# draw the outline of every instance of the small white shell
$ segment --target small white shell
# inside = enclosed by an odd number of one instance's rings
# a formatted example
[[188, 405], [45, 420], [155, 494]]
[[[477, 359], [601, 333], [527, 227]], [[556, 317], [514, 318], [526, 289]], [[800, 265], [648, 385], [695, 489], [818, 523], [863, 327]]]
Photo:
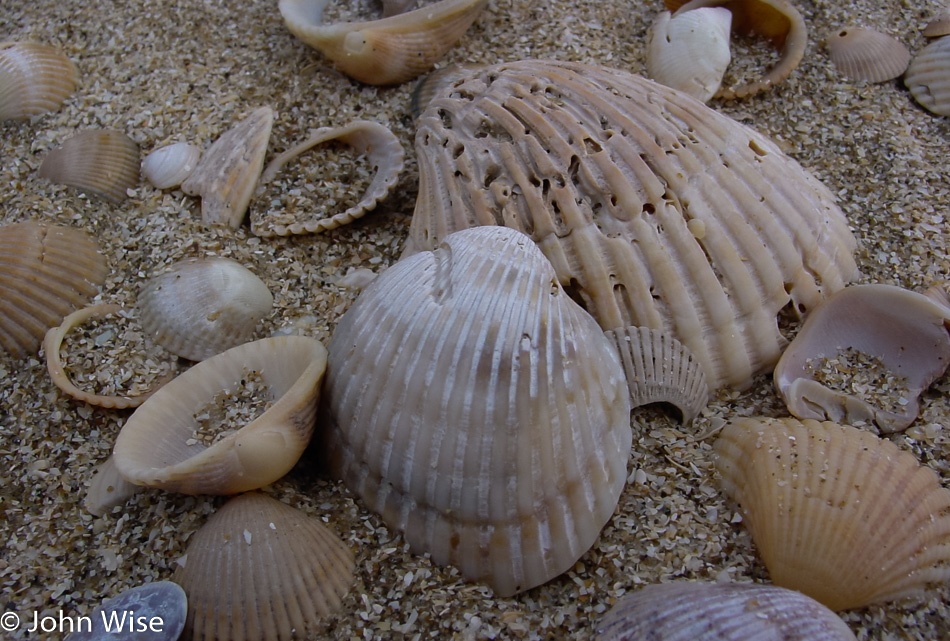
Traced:
[[668, 11], [660, 12], [649, 31], [646, 64], [647, 76], [665, 85], [682, 91], [704, 102], [712, 98], [718, 90], [731, 58], [730, 47], [730, 34], [732, 14], [728, 9], [720, 7], [703, 7], [672, 16]]
[[178, 186], [190, 176], [198, 164], [202, 151], [191, 143], [179, 142], [154, 150], [145, 157], [142, 163], [142, 172], [146, 179], [157, 189], [166, 189]]
[[904, 79], [904, 83], [914, 98], [919, 104], [935, 114], [946, 116], [950, 115], [950, 37], [941, 37], [931, 42], [916, 54], [908, 67]]
[[78, 84], [78, 72], [75, 66], [62, 52], [51, 46], [35, 42], [0, 42], [0, 120], [13, 119], [24, 119], [57, 109]]

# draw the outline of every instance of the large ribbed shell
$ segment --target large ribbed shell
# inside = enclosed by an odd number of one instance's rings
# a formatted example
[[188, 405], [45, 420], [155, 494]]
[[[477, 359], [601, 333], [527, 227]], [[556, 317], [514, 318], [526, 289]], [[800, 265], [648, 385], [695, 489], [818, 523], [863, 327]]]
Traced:
[[946, 116], [950, 116], [950, 37], [941, 37], [931, 42], [916, 54], [905, 72], [904, 83], [919, 104], [935, 114]]
[[69, 313], [82, 306], [97, 292], [107, 273], [107, 265], [94, 240], [81, 230], [31, 222], [23, 222], [0, 227], [0, 346], [17, 358], [36, 352], [47, 330], [59, 324]]
[[23, 119], [56, 110], [73, 91], [78, 83], [78, 69], [59, 49], [39, 42], [0, 42], [0, 120], [13, 119]]
[[501, 596], [537, 586], [565, 571], [593, 544], [615, 507], [625, 481], [631, 439], [628, 394], [620, 361], [595, 321], [565, 294], [548, 262], [527, 236], [503, 227], [481, 227], [448, 236], [437, 249], [400, 260], [373, 281], [341, 319], [331, 341], [325, 399], [329, 462], [332, 470], [391, 526], [400, 529], [416, 553], [429, 553], [436, 563], [457, 565], [467, 579], [487, 582]]
[[726, 493], [740, 505], [744, 520], [775, 584], [805, 593], [836, 611], [907, 597], [944, 584], [950, 577], [950, 490], [942, 488], [938, 477], [931, 469], [920, 466], [912, 454], [899, 450], [896, 445], [857, 428], [813, 420], [740, 418], [728, 424], [715, 444], [716, 462]]
[[854, 239], [830, 191], [765, 137], [681, 93], [623, 71], [571, 63], [524, 61], [479, 69], [435, 96], [420, 119], [416, 140], [421, 182], [407, 252], [434, 247], [448, 233], [475, 225], [503, 224], [529, 233], [554, 265], [558, 280], [587, 307], [605, 329], [645, 325], [675, 334], [702, 362], [710, 387], [747, 386], [755, 374], [771, 370], [784, 344], [775, 320], [780, 310], [791, 303], [797, 313], [807, 310], [855, 276]]

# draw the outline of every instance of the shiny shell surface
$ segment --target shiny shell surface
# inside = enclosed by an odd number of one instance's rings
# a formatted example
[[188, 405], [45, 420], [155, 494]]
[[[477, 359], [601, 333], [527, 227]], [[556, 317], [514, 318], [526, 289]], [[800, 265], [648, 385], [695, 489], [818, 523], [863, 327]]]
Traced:
[[179, 142], [156, 149], [148, 154], [142, 161], [142, 172], [146, 179], [157, 189], [166, 189], [178, 186], [188, 178], [197, 166], [201, 155], [201, 150], [194, 145], [184, 142]]
[[0, 43], [0, 120], [28, 118], [56, 110], [75, 89], [78, 82], [78, 71], [73, 62], [57, 48], [41, 43], [29, 41]]

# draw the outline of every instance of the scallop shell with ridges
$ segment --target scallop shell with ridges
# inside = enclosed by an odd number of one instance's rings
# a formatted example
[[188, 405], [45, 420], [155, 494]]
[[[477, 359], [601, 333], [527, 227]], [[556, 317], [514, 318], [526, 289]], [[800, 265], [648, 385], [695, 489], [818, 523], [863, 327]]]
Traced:
[[140, 161], [138, 145], [126, 135], [114, 130], [90, 130], [80, 132], [67, 139], [60, 147], [49, 152], [40, 167], [38, 175], [54, 183], [68, 185], [93, 194], [117, 204], [126, 198], [128, 190], [132, 189], [138, 184]]
[[[191, 494], [233, 494], [262, 487], [284, 476], [299, 459], [311, 436], [326, 363], [326, 349], [317, 341], [303, 336], [278, 336], [240, 345], [199, 363], [161, 388], [136, 410], [121, 429], [114, 446], [114, 462], [120, 474], [134, 484]], [[264, 389], [261, 398], [273, 404], [246, 425], [219, 423], [219, 438], [209, 445], [198, 439], [199, 416], [213, 408], [222, 395], [238, 394], [249, 377], [260, 380]]]
[[0, 227], [0, 346], [17, 358], [36, 352], [48, 329], [57, 325], [69, 314], [93, 297], [105, 279], [108, 270], [105, 258], [101, 255], [93, 238], [80, 230], [33, 222], [23, 222]]
[[189, 177], [197, 166], [201, 155], [201, 150], [194, 145], [184, 142], [178, 142], [159, 148], [151, 152], [142, 160], [142, 172], [146, 179], [157, 189], [166, 189], [178, 186]]
[[646, 62], [647, 76], [665, 85], [682, 91], [704, 102], [712, 98], [718, 90], [731, 58], [730, 45], [731, 11], [720, 7], [706, 7], [679, 14], [674, 19], [668, 11], [659, 14], [649, 29]]
[[911, 61], [905, 73], [904, 83], [917, 103], [933, 113], [944, 116], [950, 116], [950, 37], [941, 37], [931, 42], [918, 52]]
[[873, 29], [851, 26], [835, 30], [830, 36], [827, 43], [830, 58], [838, 71], [845, 76], [857, 80], [864, 80], [874, 83], [882, 82], [899, 77], [906, 70], [911, 58], [911, 54], [905, 45], [892, 36]]
[[75, 89], [78, 83], [78, 69], [58, 48], [37, 42], [23, 41], [0, 43], [0, 120], [28, 118], [56, 110]]
[[716, 463], [726, 494], [739, 504], [746, 524], [775, 584], [797, 590], [838, 611], [918, 595], [950, 580], [950, 490], [942, 488], [938, 475], [892, 443], [853, 427], [805, 419], [740, 418], [728, 423], [715, 443]]
[[642, 641], [648, 639], [672, 641], [855, 641], [855, 636], [844, 621], [822, 604], [798, 592], [770, 585], [690, 582], [678, 581], [672, 583], [648, 585], [621, 598], [597, 625], [597, 641]]
[[566, 571], [588, 550], [613, 512], [624, 484], [631, 441], [628, 394], [619, 358], [594, 320], [567, 296], [546, 259], [527, 236], [503, 227], [483, 227], [450, 234], [435, 250], [402, 259], [375, 279], [343, 316], [331, 340], [323, 424], [327, 426], [326, 454], [331, 470], [405, 538], [417, 553], [429, 553], [436, 563], [456, 565], [467, 580], [487, 582], [498, 595], [509, 595], [539, 585]]
[[183, 566], [176, 570], [173, 579], [183, 587], [188, 598], [188, 614], [183, 637], [195, 641], [284, 641], [313, 638], [323, 619], [336, 612], [353, 583], [354, 559], [346, 544], [319, 520], [266, 495], [254, 492], [232, 499], [217, 511], [189, 542]]
[[788, 304], [801, 314], [856, 276], [852, 253], [856, 244], [844, 216], [826, 187], [762, 135], [714, 111], [689, 96], [624, 71], [565, 62], [523, 61], [482, 68], [451, 84], [433, 98], [419, 120], [416, 142], [421, 184], [405, 253], [435, 247], [449, 232], [476, 225], [506, 225], [528, 233], [554, 265], [558, 280], [607, 329], [638, 325], [663, 330], [678, 338], [702, 363], [710, 388], [750, 386], [753, 376], [772, 370], [785, 343], [777, 327], [777, 315]]

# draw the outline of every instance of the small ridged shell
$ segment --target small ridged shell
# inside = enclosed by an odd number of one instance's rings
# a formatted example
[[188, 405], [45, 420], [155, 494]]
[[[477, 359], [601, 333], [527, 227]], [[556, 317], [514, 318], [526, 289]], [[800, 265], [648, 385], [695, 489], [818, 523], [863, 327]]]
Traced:
[[274, 119], [274, 111], [269, 107], [261, 107], [254, 111], [234, 127], [222, 135], [205, 151], [198, 164], [189, 177], [181, 185], [181, 189], [186, 195], [201, 195], [202, 218], [204, 223], [226, 225], [236, 229], [241, 225], [261, 173]]
[[345, 211], [327, 217], [318, 212], [310, 221], [299, 221], [288, 224], [280, 224], [262, 219], [260, 214], [251, 213], [251, 229], [254, 234], [264, 237], [294, 234], [315, 233], [336, 228], [349, 223], [374, 209], [395, 187], [404, 165], [404, 150], [398, 138], [384, 125], [370, 121], [358, 120], [342, 127], [316, 129], [307, 140], [274, 158], [261, 175], [260, 183], [265, 184], [271, 181], [285, 163], [315, 146], [331, 141], [337, 141], [350, 146], [360, 155], [365, 155], [376, 174], [359, 203]]
[[646, 62], [647, 76], [665, 85], [682, 91], [704, 102], [712, 98], [718, 90], [731, 58], [730, 45], [731, 11], [720, 7], [706, 7], [679, 14], [674, 19], [668, 11], [659, 14], [649, 30]]
[[388, 85], [404, 83], [429, 70], [462, 36], [488, 4], [488, 0], [442, 0], [415, 10], [369, 22], [350, 22], [327, 25], [322, 25], [322, 13], [329, 0], [280, 0], [279, 9], [289, 30], [298, 38], [332, 60], [340, 71], [364, 83], [376, 85]]
[[946, 35], [950, 35], [950, 9], [946, 8], [936, 14], [921, 32], [925, 37], [932, 38], [941, 37]]
[[173, 579], [182, 586], [188, 598], [188, 615], [183, 638], [195, 641], [285, 641], [316, 638], [312, 634], [320, 629], [321, 620], [337, 611], [353, 582], [354, 558], [344, 542], [319, 520], [264, 494], [250, 493], [232, 499], [217, 511], [189, 542], [183, 567], [176, 570]]
[[17, 358], [36, 352], [48, 329], [57, 325], [70, 313], [83, 305], [96, 294], [108, 271], [106, 262], [93, 239], [80, 230], [30, 222], [23, 222], [0, 227], [0, 346]]
[[[161, 388], [133, 413], [119, 433], [114, 448], [115, 464], [121, 475], [132, 483], [190, 494], [233, 494], [262, 487], [279, 479], [289, 471], [300, 457], [310, 439], [326, 363], [326, 350], [317, 340], [299, 336], [279, 336], [244, 344], [199, 363]], [[240, 391], [247, 376], [259, 376], [266, 388], [261, 397], [273, 403], [265, 412], [246, 425], [219, 424], [220, 431], [237, 430], [208, 445], [197, 439], [198, 416], [222, 394]]]
[[527, 236], [507, 228], [483, 227], [451, 234], [434, 250], [403, 259], [379, 275], [342, 317], [332, 337], [325, 395], [326, 454], [331, 470], [392, 527], [402, 532], [416, 553], [429, 553], [436, 563], [456, 565], [466, 579], [487, 582], [498, 595], [509, 595], [539, 585], [569, 569], [590, 547], [613, 512], [624, 484], [631, 441], [628, 394], [619, 358], [594, 320], [570, 299], [557, 282], [550, 264]]
[[[69, 641], [176, 641], [184, 628], [188, 607], [185, 592], [178, 584], [168, 581], [155, 581], [125, 591], [104, 601], [86, 617], [76, 619], [75, 631], [65, 637]], [[72, 619], [63, 625], [63, 629], [72, 629]], [[120, 621], [125, 633], [116, 632]], [[89, 626], [85, 625], [84, 619], [89, 620]], [[106, 627], [107, 620], [111, 629]]]
[[58, 49], [41, 43], [25, 41], [0, 43], [0, 120], [27, 118], [56, 110], [73, 91], [78, 83], [78, 71], [73, 63]]
[[249, 340], [261, 320], [270, 313], [273, 305], [273, 296], [260, 278], [236, 261], [221, 256], [181, 260], [164, 273], [150, 279], [143, 288], [138, 298], [138, 306], [143, 329], [151, 339], [174, 354], [190, 360], [199, 361]]
[[67, 139], [59, 148], [50, 150], [39, 168], [38, 175], [54, 183], [67, 185], [95, 195], [117, 204], [127, 197], [127, 192], [138, 184], [140, 161], [138, 145], [123, 133], [112, 130], [84, 130]]
[[649, 585], [620, 599], [597, 625], [597, 641], [734, 641], [855, 641], [855, 637], [843, 620], [822, 604], [798, 592], [770, 585], [706, 583], [680, 581], [671, 583]]
[[904, 83], [918, 103], [933, 113], [944, 116], [950, 116], [950, 37], [941, 37], [931, 42], [916, 54], [905, 72]]
[[146, 179], [157, 189], [166, 189], [178, 186], [189, 177], [197, 166], [201, 155], [201, 150], [189, 143], [179, 142], [159, 148], [151, 152], [142, 160], [142, 172]]
[[874, 83], [882, 82], [899, 77], [907, 68], [911, 58], [911, 54], [905, 45], [895, 38], [873, 29], [850, 26], [845, 28], [837, 29], [828, 39], [827, 43], [830, 59], [840, 73], [849, 78], [857, 80], [864, 80]]
[[741, 418], [728, 423], [715, 443], [716, 463], [726, 494], [739, 504], [746, 524], [775, 584], [799, 591], [838, 611], [917, 595], [950, 580], [950, 490], [942, 488], [938, 477], [931, 469], [920, 466], [912, 454], [899, 450], [896, 445], [857, 428], [812, 420], [753, 418]]
[[480, 68], [433, 98], [418, 122], [416, 145], [421, 183], [405, 253], [434, 248], [449, 232], [476, 225], [507, 225], [529, 234], [553, 264], [559, 281], [607, 329], [629, 326], [653, 327], [673, 334], [702, 362], [710, 388], [750, 386], [753, 376], [772, 370], [786, 342], [777, 327], [777, 314], [791, 303], [794, 313], [804, 313], [856, 276], [857, 270], [852, 254], [856, 244], [845, 217], [829, 190], [764, 136], [677, 91], [620, 70], [563, 62], [531, 60]]

